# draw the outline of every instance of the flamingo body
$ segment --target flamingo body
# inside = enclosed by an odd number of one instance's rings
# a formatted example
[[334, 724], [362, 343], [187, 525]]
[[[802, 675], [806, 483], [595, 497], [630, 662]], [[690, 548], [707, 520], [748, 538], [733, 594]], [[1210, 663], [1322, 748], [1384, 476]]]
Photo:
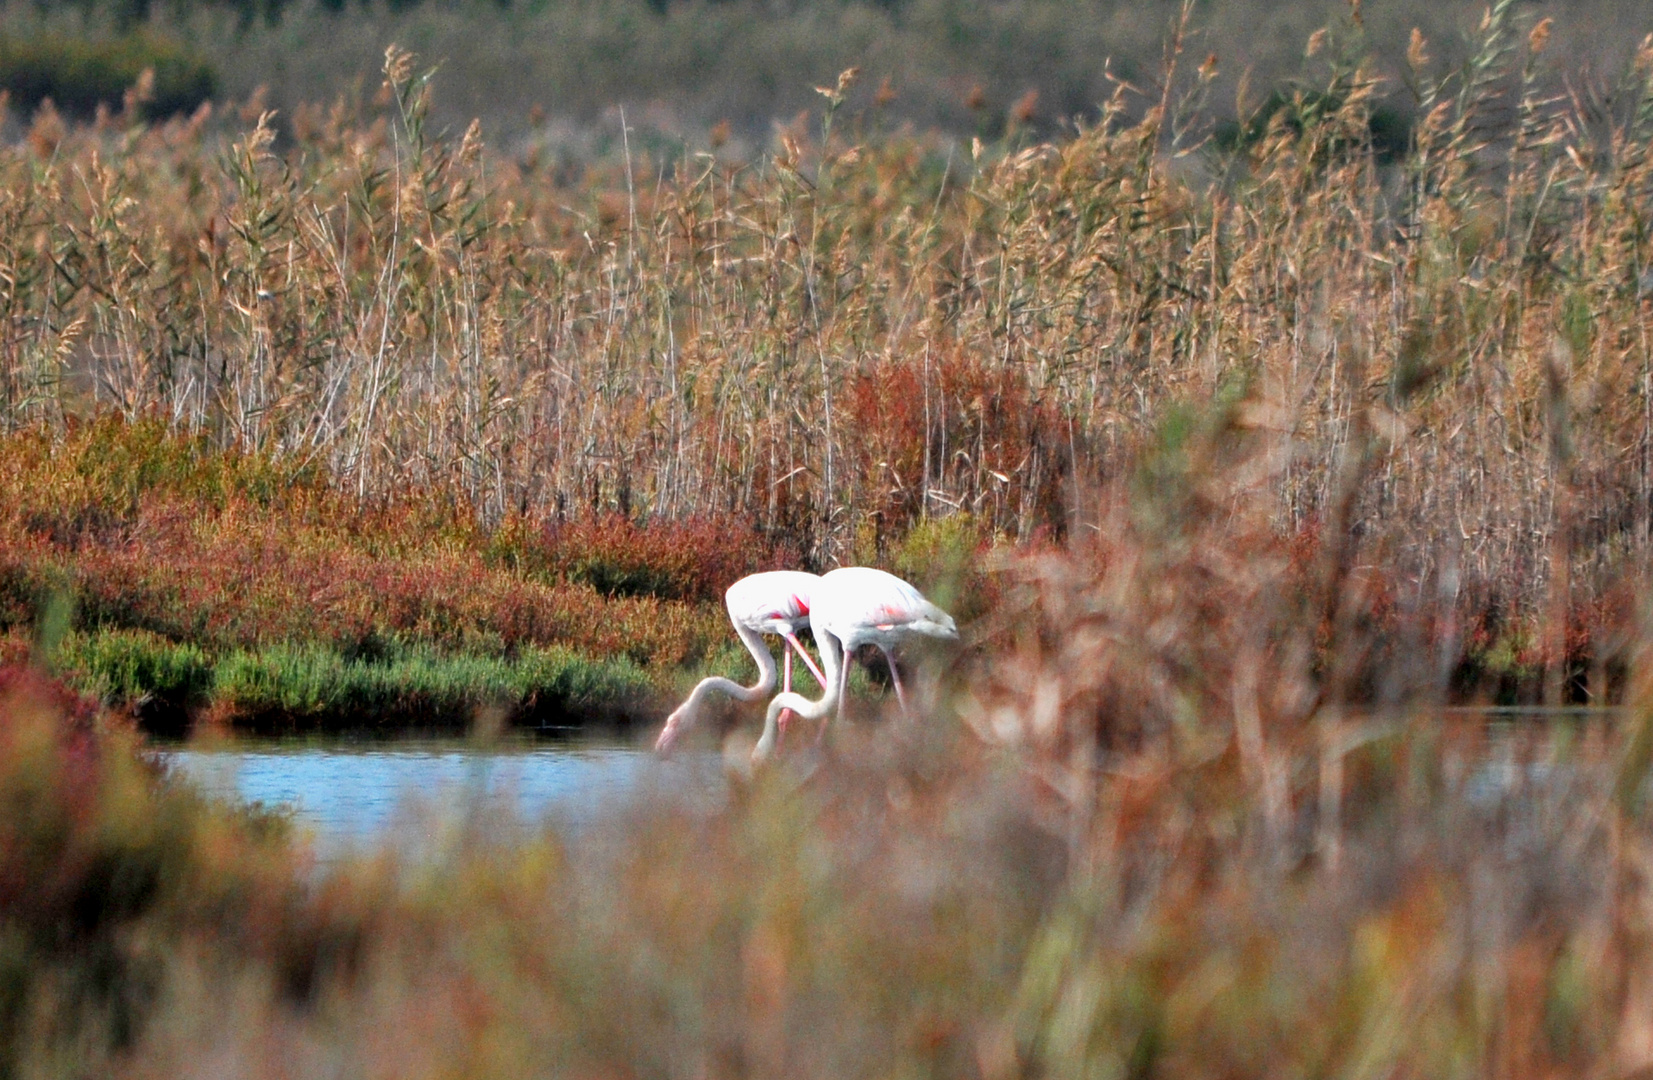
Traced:
[[817, 592], [818, 611], [814, 614], [815, 625], [824, 627], [835, 636], [847, 654], [867, 643], [886, 651], [917, 636], [956, 641], [957, 625], [951, 616], [924, 597], [918, 589], [894, 575], [869, 567], [849, 567], [835, 570], [822, 577]]
[[[783, 637], [789, 649], [796, 651], [825, 689], [826, 677], [816, 666], [796, 637], [798, 632], [811, 626], [811, 598], [821, 579], [816, 575], [799, 571], [769, 571], [740, 578], [725, 591], [725, 603], [732, 625], [758, 666], [758, 682], [747, 687], [725, 678], [713, 677], [702, 680], [683, 703], [668, 718], [654, 749], [665, 752], [682, 732], [694, 723], [710, 694], [721, 693], [747, 703], [760, 700], [774, 691], [777, 678], [776, 664], [761, 635], [774, 633]], [[785, 689], [790, 690], [791, 652], [786, 652]]]
[[726, 590], [725, 601], [732, 623], [758, 631], [786, 636], [793, 635], [811, 626], [811, 596], [821, 580], [818, 575], [800, 571], [770, 571], [753, 574], [739, 579]]
[[957, 627], [952, 617], [923, 596], [914, 586], [891, 574], [865, 566], [836, 569], [821, 577], [813, 595], [811, 626], [822, 655], [825, 672], [822, 698], [813, 702], [796, 693], [784, 692], [772, 700], [767, 711], [764, 732], [754, 750], [754, 758], [761, 761], [774, 749], [781, 714], [789, 709], [804, 719], [825, 720], [834, 710], [841, 714], [850, 656], [862, 645], [873, 644], [885, 654], [903, 711], [907, 703], [891, 650], [915, 638], [957, 640]]

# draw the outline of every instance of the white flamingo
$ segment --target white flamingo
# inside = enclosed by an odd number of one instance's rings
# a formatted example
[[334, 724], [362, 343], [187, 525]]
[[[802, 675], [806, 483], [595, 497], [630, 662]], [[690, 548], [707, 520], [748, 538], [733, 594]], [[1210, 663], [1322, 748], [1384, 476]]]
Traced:
[[656, 752], [665, 752], [687, 728], [697, 720], [708, 696], [719, 692], [743, 702], [759, 701], [774, 691], [777, 676], [775, 661], [761, 635], [773, 632], [786, 640], [783, 690], [791, 692], [791, 650], [795, 650], [826, 691], [827, 678], [800, 644], [796, 633], [811, 626], [811, 598], [822, 580], [819, 576], [801, 571], [772, 571], [749, 575], [733, 583], [725, 593], [726, 606], [734, 629], [758, 665], [758, 681], [748, 688], [723, 677], [709, 677], [698, 683], [686, 700], [670, 715], [655, 745]]
[[789, 710], [806, 719], [824, 721], [834, 710], [841, 716], [850, 658], [860, 645], [875, 644], [887, 658], [900, 706], [905, 714], [908, 705], [891, 649], [913, 637], [957, 640], [957, 629], [953, 618], [922, 595], [914, 586], [891, 574], [864, 566], [835, 569], [819, 579], [811, 610], [811, 626], [825, 669], [822, 698], [812, 702], [798, 693], [782, 692], [769, 703], [764, 731], [753, 751], [754, 761], [763, 761], [775, 748], [781, 714]]

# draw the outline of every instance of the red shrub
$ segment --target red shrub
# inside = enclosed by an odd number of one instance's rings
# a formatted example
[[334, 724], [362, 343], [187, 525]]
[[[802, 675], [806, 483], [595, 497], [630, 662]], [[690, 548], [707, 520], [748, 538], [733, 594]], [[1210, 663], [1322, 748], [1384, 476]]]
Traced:
[[847, 444], [852, 455], [847, 475], [862, 477], [871, 490], [856, 491], [854, 500], [875, 510], [885, 529], [902, 533], [923, 514], [951, 507], [968, 510], [990, 527], [1026, 536], [1039, 526], [1060, 523], [1037, 518], [1037, 512], [1064, 505], [1062, 478], [1072, 467], [1058, 410], [1046, 403], [1021, 370], [987, 363], [963, 345], [954, 344], [924, 356], [882, 360], [864, 367], [849, 384], [844, 407], [847, 423], [857, 436]]
[[678, 521], [650, 521], [641, 525], [616, 512], [554, 526], [548, 533], [548, 562], [554, 573], [610, 596], [649, 596], [663, 599], [719, 601], [730, 583], [750, 573], [796, 565], [796, 557], [764, 539], [747, 521], [731, 516], [700, 516]]

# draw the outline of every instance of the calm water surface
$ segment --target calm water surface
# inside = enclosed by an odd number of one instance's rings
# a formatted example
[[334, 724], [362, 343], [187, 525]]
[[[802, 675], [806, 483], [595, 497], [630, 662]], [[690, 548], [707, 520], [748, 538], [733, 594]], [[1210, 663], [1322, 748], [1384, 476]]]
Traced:
[[[548, 820], [574, 830], [655, 795], [679, 806], [719, 806], [728, 792], [721, 757], [713, 751], [686, 750], [663, 761], [644, 748], [623, 743], [521, 742], [483, 748], [459, 739], [382, 742], [341, 740], [289, 742], [239, 741], [217, 746], [166, 748], [161, 754], [184, 776], [214, 795], [286, 808], [313, 838], [321, 858], [389, 843], [408, 853], [439, 852], [478, 835], [507, 839]], [[1489, 813], [1515, 805], [1536, 813], [1556, 802], [1584, 796], [1602, 784], [1602, 770], [1543, 749], [1568, 722], [1592, 723], [1612, 715], [1606, 710], [1464, 710], [1445, 710], [1463, 726], [1485, 733], [1470, 749], [1443, 748], [1445, 770], [1473, 808]]]
[[722, 763], [716, 754], [688, 752], [663, 761], [643, 749], [621, 744], [531, 743], [482, 748], [459, 740], [340, 742], [236, 742], [221, 746], [166, 748], [161, 755], [181, 774], [211, 794], [289, 809], [300, 826], [312, 834], [323, 857], [388, 842], [416, 851], [455, 836], [462, 824], [481, 825], [489, 836], [529, 829], [549, 819], [575, 829], [638, 799], [658, 794], [711, 806], [724, 795]]

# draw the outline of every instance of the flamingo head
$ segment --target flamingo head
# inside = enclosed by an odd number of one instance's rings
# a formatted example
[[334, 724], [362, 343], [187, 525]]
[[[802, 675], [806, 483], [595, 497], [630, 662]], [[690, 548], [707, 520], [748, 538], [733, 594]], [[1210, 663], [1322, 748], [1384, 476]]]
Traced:
[[940, 609], [933, 607], [919, 618], [908, 623], [906, 627], [909, 632], [919, 634], [936, 640], [952, 642], [958, 640], [958, 632], [956, 623], [952, 616]]
[[685, 702], [669, 715], [654, 747], [655, 752], [663, 754], [669, 752], [684, 730], [691, 726], [695, 719], [695, 710], [691, 708], [693, 702]]

